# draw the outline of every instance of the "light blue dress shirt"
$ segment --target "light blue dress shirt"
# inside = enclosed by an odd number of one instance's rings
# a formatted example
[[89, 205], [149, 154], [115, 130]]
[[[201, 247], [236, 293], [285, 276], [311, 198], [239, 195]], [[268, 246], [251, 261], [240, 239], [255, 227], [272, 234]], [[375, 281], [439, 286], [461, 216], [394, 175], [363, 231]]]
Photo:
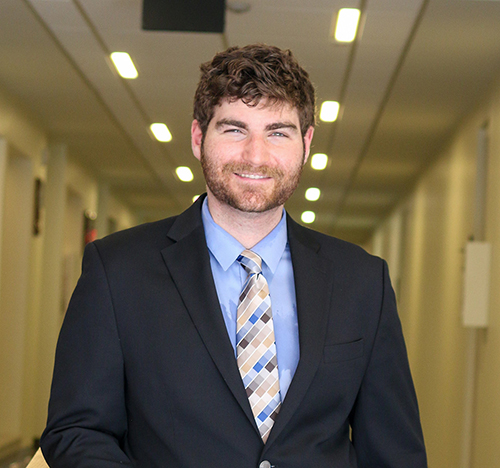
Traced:
[[[298, 364], [300, 354], [299, 347], [299, 338], [295, 290], [292, 261], [287, 239], [286, 217], [283, 213], [281, 221], [268, 235], [251, 249], [262, 258], [262, 270], [269, 286], [277, 352], [281, 399], [284, 399]], [[229, 337], [236, 354], [236, 328], [238, 299], [247, 275], [242, 266], [237, 262], [237, 258], [245, 248], [235, 238], [214, 222], [205, 199], [202, 209], [202, 218], [208, 247], [210, 254], [211, 267], [220, 304]]]

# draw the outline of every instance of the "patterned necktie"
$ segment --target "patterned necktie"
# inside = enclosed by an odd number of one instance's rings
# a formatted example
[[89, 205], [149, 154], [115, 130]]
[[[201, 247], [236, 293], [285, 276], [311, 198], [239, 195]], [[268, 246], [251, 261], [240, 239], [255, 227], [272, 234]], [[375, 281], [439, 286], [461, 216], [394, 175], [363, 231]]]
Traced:
[[261, 265], [261, 257], [249, 250], [244, 250], [237, 260], [246, 271], [248, 275], [239, 299], [237, 314], [237, 362], [251, 407], [262, 438], [265, 443], [279, 411], [281, 402], [280, 400], [279, 381], [275, 340], [268, 283], [262, 274]]

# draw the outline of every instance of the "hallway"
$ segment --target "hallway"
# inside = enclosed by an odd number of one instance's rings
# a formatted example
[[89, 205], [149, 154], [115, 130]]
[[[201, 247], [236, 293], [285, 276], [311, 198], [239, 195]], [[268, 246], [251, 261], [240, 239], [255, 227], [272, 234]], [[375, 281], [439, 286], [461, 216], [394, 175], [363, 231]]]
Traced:
[[[201, 168], [191, 153], [189, 130], [192, 118], [192, 98], [201, 63], [226, 46], [261, 41], [291, 48], [310, 73], [318, 92], [318, 111], [324, 101], [340, 101], [340, 112], [336, 122], [318, 121], [312, 151], [327, 158], [321, 171], [307, 162], [301, 184], [286, 209], [297, 222], [305, 211], [316, 214], [310, 228], [350, 241], [387, 260], [396, 294], [417, 393], [431, 468], [500, 468], [500, 292], [500, 102], [500, 1], [460, 0], [313, 1], [249, 0], [250, 10], [237, 13], [229, 0], [224, 34], [141, 30], [141, 1], [59, 0], [4, 0], [0, 17], [0, 468], [24, 468], [45, 423], [56, 341], [69, 299], [80, 274], [83, 249], [87, 241], [128, 227], [177, 214], [205, 189]], [[464, 317], [467, 248], [486, 245], [488, 254], [475, 276], [488, 285], [481, 317]], [[341, 45], [329, 38], [330, 21], [345, 4], [359, 4], [363, 19], [355, 42]], [[139, 67], [137, 80], [121, 79], [110, 62], [109, 52], [128, 49]], [[173, 138], [169, 143], [155, 140], [149, 126], [155, 122], [167, 122]], [[185, 183], [178, 175], [178, 167], [190, 168], [194, 179]], [[318, 188], [318, 200], [305, 199], [306, 188]]]

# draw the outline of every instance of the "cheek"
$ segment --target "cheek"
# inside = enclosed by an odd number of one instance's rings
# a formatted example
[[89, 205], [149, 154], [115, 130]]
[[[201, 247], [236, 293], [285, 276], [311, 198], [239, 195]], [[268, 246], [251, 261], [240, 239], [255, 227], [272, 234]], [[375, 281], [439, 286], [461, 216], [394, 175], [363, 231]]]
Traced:
[[234, 145], [222, 144], [212, 144], [208, 143], [206, 147], [205, 153], [207, 154], [209, 159], [213, 161], [216, 164], [223, 164], [228, 161], [232, 159], [237, 155], [237, 151]]
[[279, 157], [277, 159], [277, 164], [288, 172], [293, 168], [294, 169], [298, 168], [304, 165], [305, 159], [305, 155], [304, 151], [302, 147], [298, 148], [294, 146], [280, 153]]

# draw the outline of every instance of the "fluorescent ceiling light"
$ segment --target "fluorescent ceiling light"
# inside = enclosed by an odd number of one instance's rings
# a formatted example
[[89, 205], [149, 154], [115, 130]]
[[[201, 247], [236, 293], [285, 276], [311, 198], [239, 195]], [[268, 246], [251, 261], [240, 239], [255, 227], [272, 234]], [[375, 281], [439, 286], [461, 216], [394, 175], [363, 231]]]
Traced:
[[172, 136], [171, 133], [165, 123], [153, 123], [150, 127], [151, 130], [156, 139], [161, 142], [168, 142], [172, 140]]
[[321, 153], [317, 153], [312, 156], [311, 161], [311, 167], [316, 170], [323, 170], [326, 168], [328, 161], [328, 156], [325, 154]]
[[192, 181], [194, 177], [192, 172], [190, 168], [186, 166], [180, 166], [175, 169], [178, 179], [184, 182], [188, 182]]
[[313, 223], [315, 220], [315, 213], [312, 211], [304, 211], [301, 216], [302, 223], [303, 222], [307, 224]]
[[122, 78], [129, 79], [134, 79], [138, 77], [138, 73], [134, 64], [131, 58], [128, 53], [124, 52], [114, 52], [111, 54], [111, 58], [118, 72]]
[[316, 201], [320, 198], [321, 192], [319, 188], [311, 187], [312, 188], [308, 188], [305, 193], [305, 198], [309, 201]]
[[333, 122], [338, 119], [339, 110], [340, 106], [338, 102], [334, 101], [324, 101], [321, 106], [320, 113], [320, 120], [327, 122]]
[[353, 8], [344, 8], [339, 10], [337, 20], [334, 37], [336, 41], [343, 42], [351, 42], [355, 39], [359, 21], [360, 15], [360, 10]]

